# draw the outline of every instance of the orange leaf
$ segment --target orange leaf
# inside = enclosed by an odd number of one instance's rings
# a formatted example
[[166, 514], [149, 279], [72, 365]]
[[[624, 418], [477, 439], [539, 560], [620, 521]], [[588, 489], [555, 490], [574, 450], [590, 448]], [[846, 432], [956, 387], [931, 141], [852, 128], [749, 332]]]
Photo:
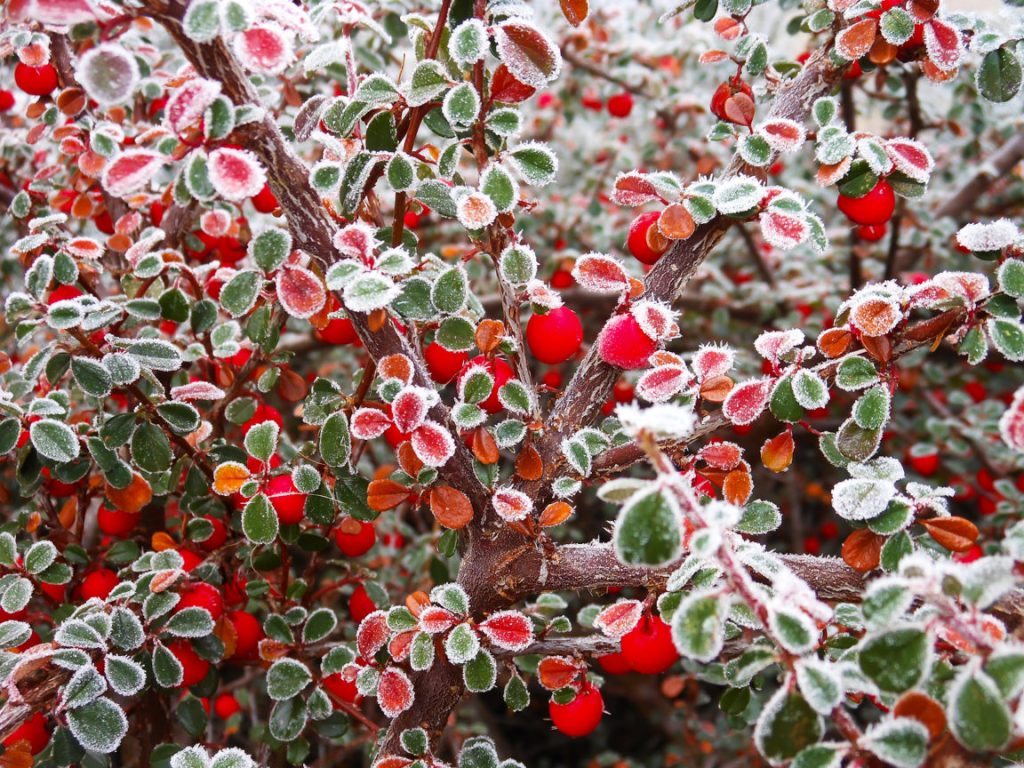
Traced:
[[551, 527], [559, 525], [571, 516], [574, 510], [572, 506], [563, 501], [557, 501], [548, 505], [542, 512], [539, 518], [539, 524], [543, 527]]
[[931, 536], [943, 547], [953, 552], [960, 553], [969, 550], [973, 545], [979, 534], [978, 528], [970, 521], [964, 518], [954, 516], [945, 518], [936, 518], [920, 521]]
[[847, 350], [851, 342], [853, 337], [851, 332], [844, 328], [831, 328], [822, 332], [819, 336], [817, 342], [817, 347], [822, 354], [831, 359], [837, 358]]
[[873, 18], [867, 18], [841, 31], [836, 37], [836, 49], [845, 59], [852, 60], [858, 59], [865, 55], [872, 48], [878, 29], [878, 20]]
[[216, 622], [213, 634], [224, 644], [224, 659], [231, 658], [235, 653], [237, 646], [237, 632], [233, 622], [229, 619], [228, 615], [222, 615]]
[[71, 530], [77, 518], [78, 504], [77, 496], [72, 496], [65, 500], [58, 514], [58, 519], [63, 528], [67, 530]]
[[688, 239], [693, 233], [696, 226], [692, 216], [683, 204], [675, 203], [668, 206], [661, 212], [658, 222], [658, 228], [665, 237], [674, 240]]
[[731, 17], [719, 17], [714, 24], [714, 31], [721, 37], [726, 40], [731, 41], [737, 38], [742, 33], [742, 26], [740, 22]]
[[522, 449], [519, 453], [516, 459], [516, 474], [523, 479], [529, 481], [539, 480], [543, 474], [543, 462], [539, 452], [533, 445], [528, 443]]
[[489, 465], [496, 464], [500, 458], [500, 454], [495, 439], [487, 429], [481, 427], [473, 432], [472, 445], [471, 449], [474, 455], [482, 464]]
[[470, 500], [466, 494], [450, 486], [442, 485], [431, 489], [429, 498], [431, 511], [440, 524], [451, 529], [459, 529], [464, 527], [474, 518], [474, 510]]
[[881, 549], [885, 541], [884, 537], [864, 528], [855, 531], [848, 536], [842, 547], [842, 558], [851, 567], [860, 572], [867, 572], [877, 567], [880, 561]]
[[370, 333], [375, 333], [381, 330], [387, 321], [388, 315], [385, 309], [379, 309], [369, 313], [367, 322]]
[[571, 26], [577, 27], [586, 19], [589, 14], [589, 4], [588, 0], [560, 0], [561, 9], [564, 16]]
[[415, 617], [419, 617], [425, 607], [430, 606], [430, 599], [427, 593], [418, 590], [407, 597], [405, 601], [406, 606]]
[[710, 402], [714, 402], [719, 403], [724, 401], [733, 387], [734, 383], [730, 377], [722, 375], [709, 379], [702, 384], [700, 392], [700, 397]]
[[761, 456], [762, 462], [766, 468], [773, 472], [780, 473], [785, 471], [791, 465], [795, 447], [795, 443], [791, 431], [787, 429], [764, 443], [761, 449]]
[[477, 327], [475, 334], [475, 344], [482, 353], [487, 354], [496, 349], [505, 335], [505, 329], [504, 325], [501, 321], [489, 319], [486, 319], [481, 321]]
[[252, 476], [246, 466], [238, 462], [231, 461], [220, 464], [214, 471], [213, 491], [219, 495], [230, 495], [239, 491], [242, 485]]
[[368, 487], [367, 503], [373, 509], [378, 512], [392, 509], [408, 499], [410, 492], [408, 488], [390, 479], [379, 479], [371, 482]]
[[741, 506], [746, 503], [750, 496], [752, 491], [752, 480], [749, 471], [744, 467], [728, 473], [725, 478], [722, 487], [723, 494], [726, 500], [734, 504]]
[[411, 382], [413, 375], [413, 368], [410, 359], [402, 354], [392, 354], [381, 359], [376, 368], [382, 377], [398, 379], [406, 383]]
[[538, 666], [538, 679], [542, 686], [548, 690], [557, 690], [570, 684], [579, 674], [581, 670], [580, 663], [568, 657], [551, 656], [542, 659]]
[[895, 705], [893, 713], [897, 717], [907, 717], [917, 720], [926, 727], [932, 740], [938, 739], [946, 727], [946, 718], [942, 706], [936, 701], [920, 691], [909, 691], [900, 698]]
[[867, 336], [861, 336], [861, 342], [865, 349], [872, 358], [881, 362], [886, 363], [891, 360], [892, 352], [892, 341], [886, 336], [871, 337]]
[[414, 478], [418, 476], [424, 465], [415, 452], [410, 441], [406, 441], [400, 445], [397, 452], [400, 466], [404, 472]]
[[724, 51], [720, 50], [710, 50], [703, 53], [699, 58], [699, 63], [703, 65], [716, 63], [724, 60], [728, 58], [728, 54]]
[[166, 532], [162, 531], [157, 531], [151, 535], [151, 546], [153, 550], [158, 552], [176, 548], [178, 543]]

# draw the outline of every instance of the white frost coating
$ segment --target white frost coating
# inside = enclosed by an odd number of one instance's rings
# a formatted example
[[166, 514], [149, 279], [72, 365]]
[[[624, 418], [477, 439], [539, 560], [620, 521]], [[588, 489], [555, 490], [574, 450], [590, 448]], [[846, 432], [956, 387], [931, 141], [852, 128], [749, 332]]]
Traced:
[[[549, 82], [558, 78], [562, 63], [561, 51], [548, 37], [534, 27], [513, 20], [504, 23], [494, 29], [494, 37], [499, 57], [516, 79], [535, 88], [543, 88]], [[531, 46], [538, 53], [528, 56], [515, 41], [523, 35], [529, 35]], [[543, 67], [538, 62], [542, 59], [547, 59]]]
[[451, 58], [458, 64], [462, 66], [474, 63], [482, 59], [486, 51], [487, 41], [486, 27], [481, 20], [473, 18], [463, 22], [455, 29], [450, 38], [448, 47]]
[[995, 221], [986, 223], [970, 223], [961, 228], [956, 236], [958, 243], [972, 252], [980, 252], [999, 251], [1018, 242], [1021, 238], [1020, 231], [1014, 223], [1004, 217]]
[[227, 200], [238, 202], [256, 195], [261, 191], [266, 183], [266, 174], [255, 154], [246, 150], [225, 147], [217, 149], [210, 153], [208, 166], [210, 182], [220, 196]]
[[643, 432], [648, 432], [660, 438], [680, 439], [692, 433], [695, 425], [695, 417], [692, 409], [679, 405], [664, 403], [646, 407], [630, 404], [621, 404], [617, 406], [615, 413], [626, 433], [635, 438]]
[[88, 95], [100, 105], [105, 107], [123, 103], [130, 98], [140, 78], [139, 70], [135, 57], [123, 47], [114, 43], [104, 43], [88, 50], [79, 60], [74, 73]]
[[508, 522], [518, 521], [526, 518], [533, 511], [533, 500], [526, 494], [506, 486], [497, 489], [494, 493], [492, 503], [496, 511], [501, 518]]
[[719, 184], [716, 188], [714, 194], [714, 205], [722, 213], [727, 215], [741, 213], [749, 210], [760, 204], [764, 191], [762, 186], [756, 178], [744, 175], [738, 175]]
[[784, 331], [767, 331], [760, 334], [754, 342], [755, 350], [764, 358], [771, 361], [775, 361], [804, 342], [805, 337], [803, 331], [796, 328]]
[[243, 66], [250, 71], [267, 75], [281, 74], [295, 59], [292, 35], [274, 23], [262, 23], [235, 35], [233, 49]]
[[460, 198], [456, 205], [456, 211], [458, 220], [466, 229], [473, 230], [481, 229], [491, 224], [497, 216], [498, 211], [493, 201], [483, 193], [474, 191]]
[[661, 341], [678, 336], [678, 329], [675, 323], [678, 314], [666, 303], [650, 300], [641, 300], [634, 303], [629, 311], [640, 326], [642, 331], [650, 338], [656, 341]]
[[776, 210], [768, 210], [760, 215], [759, 222], [762, 234], [766, 242], [774, 248], [782, 250], [788, 250], [794, 248], [807, 240], [810, 234], [810, 227], [802, 216]]
[[114, 197], [123, 197], [140, 189], [152, 179], [168, 159], [162, 155], [149, 150], [131, 149], [123, 152], [118, 155], [104, 167], [101, 177], [101, 185]]
[[838, 483], [833, 490], [832, 503], [837, 514], [848, 520], [866, 520], [883, 513], [896, 492], [896, 487], [891, 481], [868, 479], [852, 478]]

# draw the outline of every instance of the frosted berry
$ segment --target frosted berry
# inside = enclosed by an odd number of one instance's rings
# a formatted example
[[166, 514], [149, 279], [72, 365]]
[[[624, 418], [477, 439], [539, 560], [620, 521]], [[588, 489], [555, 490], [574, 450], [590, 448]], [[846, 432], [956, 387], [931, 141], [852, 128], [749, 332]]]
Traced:
[[118, 537], [124, 537], [133, 531], [140, 521], [141, 513], [132, 513], [102, 505], [97, 514], [97, 524], [101, 532], [109, 536]]
[[266, 485], [265, 492], [269, 498], [281, 524], [285, 525], [296, 524], [303, 519], [306, 495], [297, 490], [290, 474], [283, 474], [270, 479]]
[[253, 660], [258, 658], [259, 643], [265, 636], [262, 626], [254, 616], [246, 611], [237, 610], [229, 612], [227, 616], [235, 632], [235, 649], [232, 658], [243, 660]]
[[[371, 549], [376, 541], [376, 533], [374, 525], [368, 522], [364, 522], [349, 518], [344, 521], [334, 531], [335, 542], [342, 553], [348, 557], [360, 557]], [[357, 528], [353, 533], [345, 529]]]
[[558, 704], [552, 699], [549, 703], [549, 714], [555, 727], [564, 734], [573, 738], [583, 737], [594, 731], [602, 719], [604, 706], [603, 698], [599, 690], [588, 682], [584, 684], [572, 701], [566, 704]]
[[887, 227], [885, 223], [878, 225], [859, 226], [857, 229], [857, 234], [860, 239], [869, 242], [876, 242], [882, 240], [885, 236], [887, 232]]
[[527, 325], [526, 340], [532, 354], [540, 362], [551, 365], [564, 362], [576, 354], [582, 344], [583, 336], [582, 324], [577, 314], [567, 307], [563, 306], [549, 311], [545, 314], [536, 313], [532, 315]]
[[621, 118], [628, 117], [632, 110], [633, 106], [633, 96], [628, 92], [623, 92], [610, 97], [607, 102], [607, 108], [610, 115], [614, 117]]
[[656, 226], [660, 213], [656, 211], [642, 213], [636, 217], [630, 226], [627, 241], [627, 246], [631, 254], [642, 263], [650, 265], [656, 263], [667, 249], [670, 242], [660, 233]]
[[633, 316], [627, 313], [612, 317], [605, 326], [598, 339], [598, 352], [603, 362], [625, 369], [639, 369], [647, 367], [649, 358], [658, 348], [657, 343], [646, 334]]
[[357, 623], [361, 622], [365, 617], [377, 609], [364, 587], [360, 584], [355, 589], [348, 603], [349, 611], [353, 621]]
[[885, 224], [892, 216], [895, 206], [895, 196], [892, 188], [886, 180], [882, 179], [877, 182], [874, 188], [862, 197], [853, 198], [840, 194], [838, 200], [838, 207], [850, 220], [859, 225], [866, 226]]
[[440, 384], [446, 384], [452, 381], [464, 367], [468, 357], [468, 352], [453, 352], [446, 349], [435, 341], [424, 348], [424, 359], [432, 380]]
[[86, 600], [93, 598], [105, 599], [119, 582], [119, 578], [115, 572], [107, 568], [100, 567], [86, 575], [79, 588], [81, 599]]
[[679, 657], [677, 650], [672, 640], [670, 627], [657, 616], [645, 616], [634, 629], [622, 637], [621, 644], [622, 653], [635, 671], [645, 674], [660, 674], [668, 670]]
[[503, 407], [498, 397], [499, 390], [507, 381], [513, 377], [513, 371], [506, 359], [498, 357], [490, 361], [481, 354], [471, 360], [464, 370], [471, 365], [480, 365], [485, 367], [494, 379], [494, 385], [488, 398], [477, 404], [485, 411], [492, 414], [501, 411]]
[[207, 610], [215, 621], [224, 613], [224, 600], [218, 589], [212, 585], [204, 582], [196, 582], [183, 589], [180, 594], [180, 599], [174, 609], [175, 613], [190, 607], [199, 607]]
[[32, 96], [45, 96], [53, 92], [58, 86], [58, 78], [56, 69], [50, 64], [34, 67], [19, 62], [14, 71], [15, 82], [22, 91]]
[[180, 687], [185, 688], [196, 685], [206, 677], [210, 666], [209, 662], [198, 655], [188, 640], [177, 640], [167, 644], [168, 649], [176, 658], [184, 669]]

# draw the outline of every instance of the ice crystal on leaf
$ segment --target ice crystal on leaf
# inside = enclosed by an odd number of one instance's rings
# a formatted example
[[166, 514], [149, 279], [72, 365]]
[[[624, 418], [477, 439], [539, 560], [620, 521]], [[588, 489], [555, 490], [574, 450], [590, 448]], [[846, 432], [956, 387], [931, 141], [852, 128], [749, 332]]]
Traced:
[[229, 201], [240, 201], [258, 194], [266, 183], [266, 173], [254, 154], [249, 151], [226, 147], [217, 149], [210, 153], [208, 164], [210, 182], [219, 195]]
[[1008, 219], [1003, 218], [987, 223], [970, 223], [962, 227], [956, 235], [957, 242], [965, 248], [975, 253], [994, 252], [999, 251], [1020, 241], [1021, 235], [1017, 226]]
[[261, 23], [234, 35], [234, 51], [245, 68], [252, 72], [265, 75], [276, 75], [284, 71], [293, 61], [295, 57], [291, 35], [275, 23]]

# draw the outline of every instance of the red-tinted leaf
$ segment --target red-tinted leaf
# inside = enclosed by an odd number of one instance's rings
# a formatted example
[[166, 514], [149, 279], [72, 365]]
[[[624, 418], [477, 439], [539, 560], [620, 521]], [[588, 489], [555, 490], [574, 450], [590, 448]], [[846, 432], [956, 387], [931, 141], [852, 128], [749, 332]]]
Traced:
[[643, 606], [641, 602], [636, 600], [621, 600], [606, 608], [599, 613], [594, 622], [594, 626], [607, 636], [614, 638], [620, 638], [631, 631], [638, 624], [643, 612]]
[[654, 185], [641, 173], [633, 171], [620, 175], [615, 181], [612, 197], [614, 202], [619, 205], [635, 207], [661, 198]]
[[736, 468], [742, 459], [742, 449], [736, 443], [722, 441], [706, 445], [698, 452], [698, 457], [714, 468], [728, 471]]
[[446, 632], [453, 627], [459, 622], [459, 618], [446, 609], [439, 606], [432, 605], [422, 609], [419, 617], [421, 629], [429, 634], [440, 634]]
[[377, 694], [378, 704], [385, 716], [392, 719], [411, 707], [414, 700], [414, 692], [412, 684], [405, 672], [393, 666], [384, 670], [379, 679]]
[[495, 646], [516, 652], [520, 652], [531, 644], [534, 636], [532, 623], [525, 615], [516, 611], [509, 610], [493, 614], [479, 625], [479, 629]]
[[773, 387], [774, 381], [770, 378], [760, 378], [741, 383], [733, 388], [723, 404], [723, 413], [733, 424], [744, 425], [752, 423], [763, 411], [767, 403]]
[[387, 624], [387, 615], [384, 611], [378, 610], [366, 616], [359, 625], [356, 636], [356, 642], [359, 655], [366, 659], [372, 659], [388, 640], [390, 636], [390, 631]]
[[878, 28], [878, 20], [873, 18], [866, 18], [841, 31], [836, 38], [836, 48], [838, 53], [847, 60], [856, 60], [867, 54], [874, 42]]
[[628, 276], [620, 263], [611, 257], [593, 253], [582, 255], [577, 261], [572, 273], [576, 281], [587, 290], [598, 293], [622, 293], [628, 288], [629, 284]]
[[943, 71], [949, 72], [954, 70], [959, 66], [962, 56], [963, 49], [961, 36], [959, 30], [946, 22], [933, 18], [924, 25], [924, 37], [929, 59], [934, 66]]
[[491, 83], [491, 98], [495, 101], [505, 103], [520, 103], [530, 98], [536, 92], [534, 88], [516, 79], [504, 64], [500, 64], [493, 75]]
[[414, 430], [411, 439], [412, 445], [417, 457], [427, 465], [433, 467], [443, 466], [454, 453], [455, 449], [454, 442], [448, 430], [432, 420], [428, 420]]
[[541, 660], [538, 666], [538, 678], [540, 683], [545, 689], [554, 691], [567, 686], [579, 675], [584, 668], [581, 662], [573, 658], [561, 656], [549, 656]]
[[373, 439], [385, 433], [391, 425], [391, 419], [389, 415], [380, 410], [372, 408], [359, 408], [352, 416], [350, 426], [353, 436], [361, 440]]
[[320, 310], [326, 304], [326, 290], [320, 279], [309, 270], [292, 265], [286, 265], [279, 269], [276, 278], [276, 289], [278, 298], [285, 311], [294, 318], [307, 319]]

